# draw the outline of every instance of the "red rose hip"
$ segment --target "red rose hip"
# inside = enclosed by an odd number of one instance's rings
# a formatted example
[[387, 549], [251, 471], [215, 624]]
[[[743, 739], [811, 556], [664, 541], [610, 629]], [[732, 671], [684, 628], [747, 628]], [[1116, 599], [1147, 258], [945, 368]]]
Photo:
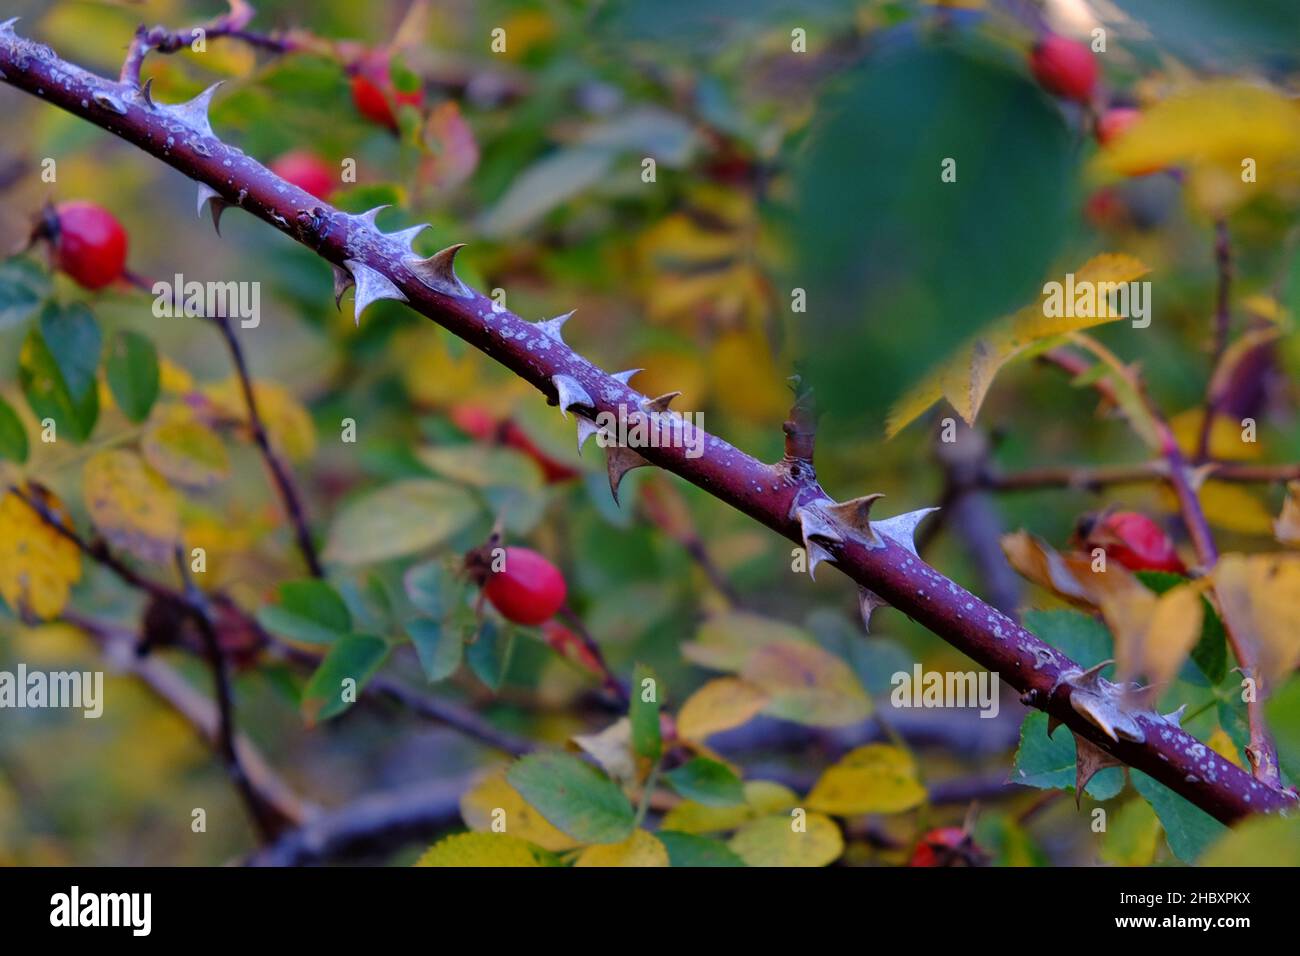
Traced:
[[559, 569], [538, 552], [522, 547], [506, 547], [502, 569], [490, 572], [483, 589], [485, 596], [504, 617], [516, 623], [527, 625], [537, 625], [549, 620], [564, 604], [567, 592], [567, 586]]
[[1052, 94], [1080, 102], [1089, 101], [1095, 86], [1098, 74], [1097, 64], [1089, 48], [1081, 43], [1056, 34], [1048, 34], [1034, 46], [1030, 56], [1031, 71], [1041, 86]]
[[1109, 145], [1121, 136], [1141, 118], [1141, 111], [1132, 107], [1115, 107], [1106, 111], [1099, 119], [1096, 126], [1096, 137], [1100, 145], [1104, 147]]
[[320, 199], [324, 199], [334, 190], [336, 182], [335, 171], [331, 166], [313, 153], [303, 150], [293, 150], [278, 157], [269, 167], [276, 175]]
[[946, 827], [929, 830], [918, 844], [908, 865], [912, 867], [944, 867], [976, 864], [982, 855], [965, 830], [959, 827]]
[[86, 201], [69, 201], [56, 206], [54, 212], [57, 222], [57, 234], [54, 245], [56, 265], [83, 287], [93, 290], [105, 287], [123, 275], [127, 252], [127, 234], [117, 218], [100, 206]]
[[351, 92], [354, 105], [364, 117], [395, 132], [398, 131], [397, 108], [403, 105], [420, 106], [423, 99], [421, 90], [400, 91], [395, 88], [391, 80], [387, 57], [374, 57], [362, 63], [351, 79]]
[[1161, 571], [1184, 574], [1187, 568], [1178, 556], [1171, 540], [1153, 520], [1142, 514], [1134, 512], [1115, 512], [1092, 522], [1082, 529], [1085, 547], [1102, 547], [1108, 557], [1131, 571]]

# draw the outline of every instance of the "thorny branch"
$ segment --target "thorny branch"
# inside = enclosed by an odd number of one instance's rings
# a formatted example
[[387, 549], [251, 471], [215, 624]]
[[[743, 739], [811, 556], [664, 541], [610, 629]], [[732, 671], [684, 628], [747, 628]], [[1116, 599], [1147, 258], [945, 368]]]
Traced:
[[[1210, 572], [1218, 561], [1219, 553], [1194, 484], [1193, 469], [1180, 448], [1171, 427], [1149, 396], [1136, 376], [1129, 373], [1129, 383], [1140, 396], [1155, 427], [1164, 466], [1163, 475], [1178, 500], [1180, 513], [1196, 552], [1199, 563], [1205, 572]], [[1247, 754], [1251, 761], [1255, 778], [1276, 791], [1281, 787], [1281, 781], [1276, 748], [1265, 719], [1263, 694], [1255, 694], [1246, 704], [1250, 739]], [[1258, 659], [1254, 645], [1237, 634], [1225, 616], [1223, 622], [1226, 639], [1244, 675], [1259, 679]], [[1087, 361], [1063, 348], [1047, 353], [1052, 362], [1076, 377], [1089, 369]], [[1093, 349], [1101, 349], [1094, 341]]]
[[[0, 69], [5, 81], [104, 128], [197, 181], [212, 201], [240, 207], [310, 248], [333, 266], [339, 289], [356, 286], [356, 315], [379, 297], [401, 300], [508, 367], [578, 419], [581, 435], [591, 436], [596, 414], [624, 412], [652, 424], [668, 416], [667, 397], [651, 401], [628, 386], [629, 375], [611, 376], [569, 348], [561, 339], [562, 318], [533, 325], [507, 311], [495, 312], [492, 301], [461, 283], [452, 269], [457, 246], [421, 260], [410, 245], [424, 226], [385, 235], [376, 226], [377, 209], [361, 216], [347, 215], [286, 182], [213, 133], [206, 113], [213, 89], [188, 104], [158, 105], [132, 84], [105, 80], [59, 58], [49, 47], [17, 36], [10, 21], [0, 28]], [[911, 536], [924, 511], [868, 524], [869, 498], [846, 503], [842, 517], [816, 522], [834, 503], [818, 484], [810, 462], [789, 458], [774, 465], [763, 464], [714, 436], [703, 435], [705, 455], [689, 458], [681, 445], [608, 449], [612, 484], [629, 468], [652, 463], [673, 472], [784, 536], [816, 549], [862, 587], [865, 608], [888, 602], [1015, 686], [1025, 702], [1043, 709], [1113, 757], [1147, 773], [1226, 823], [1255, 812], [1294, 807], [1295, 796], [1254, 779], [1182, 731], [1175, 722], [1145, 710], [1126, 713], [1127, 735], [1113, 738], [1072, 703], [1084, 670], [1000, 612], [922, 562], [914, 553]]]

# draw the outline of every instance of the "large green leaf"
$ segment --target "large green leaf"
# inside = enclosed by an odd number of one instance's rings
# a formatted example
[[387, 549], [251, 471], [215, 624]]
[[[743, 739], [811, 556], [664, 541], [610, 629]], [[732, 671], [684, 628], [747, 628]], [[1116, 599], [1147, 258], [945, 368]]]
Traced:
[[667, 830], [660, 830], [655, 835], [668, 850], [671, 867], [741, 867], [746, 865], [743, 860], [721, 841], [699, 835]]
[[[1040, 711], [1034, 711], [1026, 715], [1022, 724], [1020, 742], [1011, 776], [1013, 782], [1042, 789], [1073, 789], [1076, 779], [1075, 742], [1069, 728], [1059, 727], [1051, 738], [1047, 734], [1048, 715]], [[1099, 771], [1085, 787], [1086, 794], [1097, 800], [1108, 800], [1117, 795], [1123, 787], [1123, 770], [1117, 766]]]
[[434, 480], [411, 479], [397, 482], [368, 493], [350, 502], [336, 519], [330, 531], [324, 555], [327, 560], [347, 565], [360, 565], [394, 558], [428, 549], [444, 541], [464, 528], [476, 517], [478, 509], [474, 499], [468, 492], [451, 484]]
[[716, 761], [701, 757], [695, 757], [683, 765], [668, 772], [665, 777], [674, 790], [683, 797], [707, 806], [732, 806], [742, 803], [745, 798], [742, 782], [728, 767]]
[[16, 258], [0, 263], [0, 331], [21, 324], [36, 314], [43, 300], [50, 294], [49, 276], [29, 259]]
[[25, 426], [11, 405], [0, 397], [0, 459], [6, 459], [21, 463], [26, 461], [29, 449]]
[[390, 647], [382, 638], [369, 635], [348, 635], [335, 642], [303, 690], [302, 711], [309, 721], [316, 722], [329, 719], [348, 709], [382, 664]]
[[280, 586], [278, 603], [264, 606], [257, 612], [257, 619], [263, 627], [288, 639], [309, 644], [330, 645], [349, 633], [352, 627], [351, 616], [342, 598], [334, 588], [326, 582], [318, 580], [303, 580], [285, 583]]
[[507, 774], [509, 784], [552, 824], [583, 843], [616, 843], [629, 838], [635, 827], [635, 813], [629, 801], [615, 784], [580, 759], [566, 754], [544, 753], [524, 757], [511, 767]]
[[405, 623], [406, 634], [411, 638], [426, 676], [430, 682], [437, 682], [452, 676], [460, 667], [464, 653], [464, 643], [457, 628], [444, 626], [440, 621], [430, 618], [417, 618]]
[[[73, 362], [74, 377], [84, 385], [80, 392], [72, 389], [40, 328], [34, 327], [29, 330], [19, 355], [19, 381], [30, 408], [38, 420], [52, 419], [56, 426], [56, 436], [65, 434], [78, 442], [85, 441], [92, 432], [99, 413], [98, 391], [92, 377], [87, 386], [82, 363]], [[66, 358], [70, 355], [67, 342], [60, 347]]]

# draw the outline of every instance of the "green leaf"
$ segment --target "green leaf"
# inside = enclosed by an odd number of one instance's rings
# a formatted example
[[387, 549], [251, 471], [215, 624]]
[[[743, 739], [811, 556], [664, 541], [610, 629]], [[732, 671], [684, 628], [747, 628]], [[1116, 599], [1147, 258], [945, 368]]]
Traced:
[[279, 603], [265, 606], [258, 611], [257, 619], [264, 627], [288, 639], [309, 644], [325, 645], [332, 644], [349, 633], [352, 627], [351, 616], [342, 598], [329, 583], [318, 580], [301, 580], [282, 584], [279, 589]]
[[101, 355], [102, 337], [97, 321], [89, 309], [78, 302], [61, 308], [57, 303], [49, 302], [42, 311], [39, 322], [41, 334], [73, 398], [81, 397], [88, 390], [95, 388], [97, 371]]
[[568, 754], [544, 753], [526, 756], [514, 764], [507, 773], [508, 783], [553, 825], [583, 843], [617, 843], [629, 838], [635, 828], [635, 811], [618, 787], [585, 762]]
[[426, 676], [430, 682], [438, 682], [455, 674], [462, 662], [464, 651], [464, 643], [456, 628], [445, 627], [437, 620], [429, 618], [417, 618], [405, 623], [405, 630], [412, 641]]
[[[1294, 677], [1270, 695], [1265, 704], [1265, 713], [1269, 726], [1273, 729], [1280, 765], [1293, 779], [1300, 778], [1300, 678]], [[1223, 719], [1221, 707], [1221, 721], [1231, 734], [1232, 729]]]
[[657, 761], [662, 751], [662, 744], [660, 723], [661, 689], [653, 671], [639, 663], [635, 668], [629, 708], [632, 736], [632, 745], [634, 753], [651, 761]]
[[381, 666], [389, 650], [388, 643], [378, 637], [367, 635], [348, 635], [335, 642], [303, 690], [302, 711], [309, 722], [314, 723], [332, 718], [346, 710], [356, 701], [365, 685]]
[[674, 831], [662, 830], [654, 834], [668, 850], [671, 867], [741, 867], [747, 864], [725, 844], [712, 838]]
[[1105, 862], [1119, 866], [1149, 866], [1153, 862], [1162, 830], [1154, 810], [1145, 799], [1135, 798], [1125, 802], [1114, 814], [1110, 825], [1102, 837], [1100, 856]]
[[159, 393], [160, 379], [156, 349], [150, 339], [134, 331], [122, 330], [115, 335], [110, 346], [106, 363], [107, 380], [115, 400], [129, 420], [140, 423], [147, 417]]
[[512, 628], [501, 629], [492, 619], [484, 619], [480, 625], [477, 637], [467, 645], [466, 655], [471, 671], [494, 692], [499, 690], [506, 678], [514, 652], [516, 631]]
[[[1024, 626], [1045, 642], [1058, 649], [1086, 669], [1102, 661], [1114, 657], [1112, 635], [1101, 621], [1075, 610], [1027, 610], [1024, 615]], [[1113, 666], [1102, 671], [1104, 676], [1113, 677]]]
[[1184, 862], [1193, 863], [1208, 846], [1228, 831], [1224, 825], [1159, 782], [1138, 770], [1130, 769], [1130, 776], [1135, 788], [1154, 808], [1164, 829], [1167, 843], [1174, 855]]
[[0, 331], [24, 323], [35, 314], [43, 301], [50, 293], [49, 275], [30, 259], [14, 258], [0, 264]]
[[455, 607], [460, 588], [457, 579], [438, 561], [428, 561], [413, 565], [403, 574], [403, 587], [409, 601], [421, 613], [430, 617], [441, 619]]
[[[1059, 727], [1051, 738], [1047, 733], [1048, 715], [1040, 711], [1033, 711], [1027, 715], [1022, 724], [1020, 741], [1011, 778], [1013, 782], [1042, 789], [1064, 789], [1073, 790], [1076, 778], [1074, 737], [1066, 727]], [[1124, 781], [1122, 768], [1110, 767], [1097, 773], [1085, 788], [1087, 795], [1101, 801], [1111, 799], [1121, 791]]]
[[695, 757], [683, 765], [665, 774], [666, 779], [676, 792], [683, 797], [704, 805], [721, 807], [738, 805], [745, 800], [742, 781], [724, 764], [702, 757]]
[[26, 462], [29, 449], [27, 436], [23, 423], [13, 408], [0, 396], [0, 459], [7, 459], [20, 463]]
[[467, 492], [451, 484], [434, 480], [412, 479], [393, 483], [351, 501], [337, 518], [331, 528], [324, 555], [326, 560], [346, 565], [363, 565], [422, 551], [441, 543], [464, 528], [476, 518], [479, 509], [473, 497]]
[[[19, 381], [30, 408], [38, 420], [52, 419], [58, 428], [77, 442], [84, 442], [92, 432], [99, 413], [98, 391], [92, 375], [88, 386], [82, 391], [72, 390], [40, 328], [32, 326], [21, 349], [19, 360]], [[76, 366], [73, 375], [84, 381], [84, 369]], [[66, 354], [68, 350], [66, 341], [62, 349]]]

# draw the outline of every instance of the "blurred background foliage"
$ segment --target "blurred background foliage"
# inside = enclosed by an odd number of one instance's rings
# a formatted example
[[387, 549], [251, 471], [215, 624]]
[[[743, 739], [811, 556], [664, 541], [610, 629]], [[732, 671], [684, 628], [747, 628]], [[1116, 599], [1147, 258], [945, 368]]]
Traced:
[[[1200, 401], [1214, 294], [1214, 215], [1165, 172], [1123, 179], [1100, 168], [1080, 109], [1043, 93], [1023, 67], [1032, 23], [978, 3], [637, 0], [616, 3], [435, 0], [404, 37], [394, 75], [424, 84], [424, 107], [399, 110], [397, 136], [358, 115], [337, 58], [313, 53], [269, 57], [227, 40], [146, 61], [155, 99], [178, 102], [222, 78], [212, 118], [217, 133], [263, 161], [306, 147], [332, 166], [352, 157], [360, 174], [331, 198], [349, 212], [391, 202], [384, 229], [429, 221], [420, 249], [469, 242], [458, 266], [476, 288], [505, 290], [508, 308], [531, 320], [578, 309], [567, 339], [603, 368], [645, 367], [636, 384], [647, 395], [681, 389], [679, 408], [702, 411], [708, 428], [767, 461], [779, 457], [793, 369], [815, 385], [825, 412], [818, 472], [836, 498], [885, 491], [892, 513], [936, 503], [944, 488], [931, 448], [943, 405], [890, 443], [882, 438], [888, 406], [979, 328], [1033, 301], [1042, 282], [1102, 251], [1125, 251], [1145, 261], [1156, 286], [1154, 324], [1138, 334], [1121, 323], [1096, 334], [1146, 375], [1154, 398], [1173, 413]], [[425, 679], [400, 626], [413, 564], [447, 576], [504, 511], [508, 539], [529, 542], [565, 570], [574, 609], [622, 675], [638, 661], [654, 668], [677, 707], [706, 677], [681, 648], [728, 600], [672, 531], [686, 525], [749, 613], [787, 622], [847, 666], [870, 695], [886, 694], [895, 669], [966, 669], [963, 657], [895, 611], [881, 612], [864, 641], [852, 591], [828, 573], [816, 582], [791, 573], [789, 545], [678, 481], [633, 472], [619, 510], [609, 496], [600, 453], [575, 454], [571, 425], [495, 364], [394, 302], [373, 305], [358, 326], [333, 307], [325, 264], [251, 217], [228, 212], [219, 237], [194, 215], [193, 183], [85, 122], [0, 88], [0, 234], [17, 246], [44, 202], [89, 198], [118, 215], [130, 235], [129, 267], [143, 276], [262, 282], [262, 325], [239, 333], [264, 393], [274, 439], [295, 469], [335, 585], [357, 618], [395, 642], [388, 669], [416, 686]], [[0, 861], [36, 863], [221, 863], [247, 850], [253, 837], [243, 825], [212, 825], [205, 840], [190, 838], [190, 806], [229, 822], [241, 814], [230, 787], [191, 730], [125, 676], [109, 678], [106, 717], [90, 722], [64, 712], [6, 712], [0, 720]], [[42, 444], [19, 385], [18, 357], [39, 301], [87, 302], [104, 333], [142, 332], [162, 356], [162, 405], [204, 402], [239, 415], [228, 358], [215, 332], [196, 320], [153, 318], [148, 295], [125, 287], [88, 295], [33, 254], [5, 265], [0, 290], [0, 393], [19, 411], [33, 443], [21, 473], [54, 489], [84, 529], [82, 466], [96, 451], [132, 445], [157, 424], [131, 422], [102, 384], [98, 422], [88, 441]], [[328, 805], [404, 783], [469, 774], [497, 758], [449, 730], [369, 707], [311, 729], [299, 714], [304, 677], [280, 662], [240, 671], [236, 686], [241, 726], [293, 784]], [[1289, 2], [1116, 0], [1106, 5], [1105, 82], [1122, 101], [1153, 102], [1192, 78], [1226, 72], [1297, 92], [1297, 22]], [[181, 489], [180, 538], [211, 555], [206, 581], [255, 611], [304, 573], [254, 447], [224, 432], [212, 479]], [[592, 676], [555, 653], [533, 628], [509, 628], [508, 638], [471, 645], [470, 660], [435, 689], [481, 709], [496, 725], [554, 743], [605, 727]], [[1142, 444], [1114, 417], [1094, 416], [1088, 394], [1025, 362], [1000, 377], [981, 415], [1000, 467], [1142, 460]], [[136, 24], [194, 25], [220, 12], [218, 4], [180, 1], [19, 3], [24, 27], [72, 61], [113, 76]], [[1105, 850], [1061, 801], [1040, 815], [1014, 803], [987, 809], [979, 832], [999, 863], [1168, 859], [1142, 809], [1126, 813], [1131, 838]], [[1292, 195], [1263, 192], [1231, 209], [1235, 301], [1281, 316], [1300, 307]], [[408, 4], [261, 1], [255, 23], [376, 46], [394, 37]], [[1171, 514], [1154, 486], [1096, 494], [1072, 488], [999, 498], [1000, 522], [1063, 544], [1080, 513], [1113, 504]], [[100, 667], [94, 648], [68, 624], [23, 624], [11, 608], [0, 620], [0, 665]], [[969, 723], [970, 747], [923, 749], [927, 780], [1006, 773], [1018, 716]], [[1297, 352], [1287, 339], [1259, 405], [1263, 455], [1277, 461], [1300, 458], [1292, 388]], [[88, 567], [71, 600], [83, 613], [135, 629], [141, 600], [105, 573]], [[1282, 493], [1250, 489], [1218, 518], [1226, 548], [1259, 549]], [[933, 807], [885, 823], [894, 840], [856, 842], [850, 861], [896, 861], [922, 822], [960, 822], [966, 807]], [[814, 746], [762, 751], [762, 767], [808, 777], [845, 743], [830, 730]], [[980, 593], [984, 570], [955, 535], [938, 534], [925, 558]], [[458, 494], [431, 505], [371, 498], [404, 481], [435, 479]], [[411, 508], [412, 540], [347, 518], [379, 508]], [[1049, 5], [1056, 28], [1085, 32], [1095, 11], [1082, 1]], [[1239, 715], [1211, 710], [1192, 732], [1241, 734]], [[465, 423], [484, 419], [521, 431], [528, 444], [488, 440]], [[1291, 758], [1300, 721], [1291, 693], [1278, 703]], [[650, 483], [686, 511], [673, 520], [646, 503]], [[202, 662], [164, 651], [206, 693]], [[36, 170], [43, 156], [58, 159], [57, 183], [42, 184]], [[807, 55], [790, 55], [793, 28], [807, 31]], [[940, 184], [943, 158], [957, 157], [957, 182]], [[507, 52], [489, 52], [492, 28], [506, 28]], [[342, 419], [358, 422], [356, 445], [339, 441]], [[645, 156], [656, 158], [656, 182], [641, 179]], [[807, 311], [791, 311], [793, 289], [806, 291]]]

